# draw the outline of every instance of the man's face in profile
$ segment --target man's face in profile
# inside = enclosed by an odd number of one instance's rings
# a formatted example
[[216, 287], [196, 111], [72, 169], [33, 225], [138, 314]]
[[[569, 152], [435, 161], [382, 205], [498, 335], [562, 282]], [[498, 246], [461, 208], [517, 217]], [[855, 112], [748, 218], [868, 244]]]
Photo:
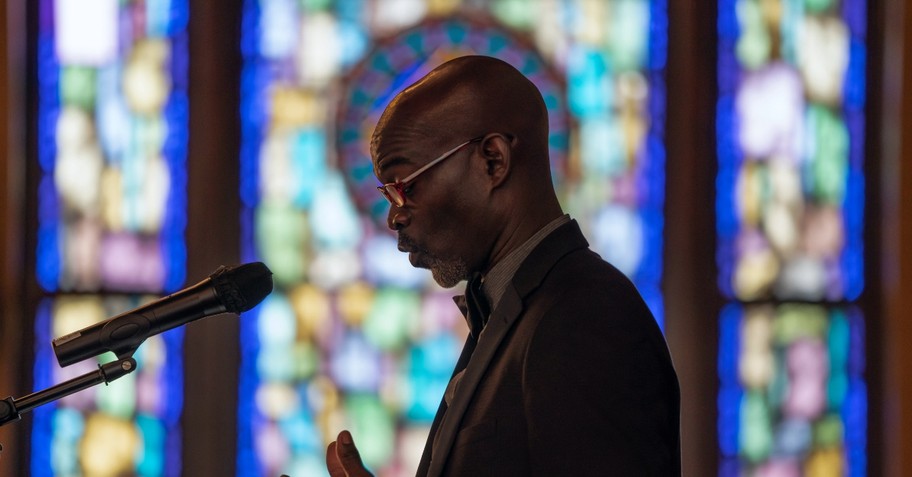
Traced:
[[[401, 207], [391, 203], [388, 215], [388, 226], [398, 233], [398, 249], [409, 254], [410, 263], [416, 267], [429, 269], [438, 285], [449, 288], [470, 277], [471, 271], [467, 257], [471, 257], [471, 197], [466, 197], [465, 169], [477, 143], [470, 143], [457, 150], [410, 181], [401, 184], [400, 189], [405, 200]], [[412, 128], [399, 126], [393, 119], [377, 133], [373, 157], [375, 173], [382, 184], [395, 183], [411, 175], [426, 164], [467, 140], [458, 139], [442, 146], [423, 135], [416, 134]]]

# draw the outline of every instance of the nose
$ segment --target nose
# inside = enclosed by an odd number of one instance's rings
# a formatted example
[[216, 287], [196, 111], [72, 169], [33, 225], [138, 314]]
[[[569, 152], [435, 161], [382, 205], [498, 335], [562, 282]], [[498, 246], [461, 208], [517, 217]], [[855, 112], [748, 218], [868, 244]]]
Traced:
[[388, 213], [387, 222], [388, 228], [394, 231], [397, 231], [409, 224], [409, 218], [405, 210], [394, 205], [391, 205]]

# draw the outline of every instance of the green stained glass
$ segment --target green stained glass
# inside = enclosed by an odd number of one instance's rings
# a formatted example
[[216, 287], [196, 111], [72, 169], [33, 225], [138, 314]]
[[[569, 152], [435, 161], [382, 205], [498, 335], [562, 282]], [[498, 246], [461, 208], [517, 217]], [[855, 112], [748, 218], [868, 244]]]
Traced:
[[814, 151], [811, 157], [811, 169], [813, 180], [813, 192], [817, 199], [825, 203], [841, 206], [845, 196], [846, 183], [848, 174], [848, 151], [849, 143], [848, 132], [844, 122], [841, 118], [833, 114], [828, 108], [820, 106], [812, 106], [808, 112], [808, 127], [813, 135], [812, 142]]
[[300, 342], [295, 344], [292, 350], [292, 362], [294, 365], [294, 379], [299, 380], [304, 380], [310, 378], [319, 370], [320, 362], [320, 356], [316, 347], [311, 342]]
[[259, 354], [257, 362], [257, 368], [258, 372], [263, 379], [267, 381], [280, 382], [294, 380], [296, 376], [295, 372], [298, 365], [294, 360], [296, 357], [291, 351], [291, 346], [280, 346], [273, 344], [266, 348]]
[[364, 325], [364, 331], [367, 338], [379, 348], [385, 350], [395, 350], [406, 344], [411, 331], [418, 319], [419, 315], [420, 296], [412, 291], [392, 289], [381, 289], [378, 293]]
[[537, 3], [526, 0], [494, 0], [491, 10], [498, 20], [511, 27], [523, 30], [527, 29], [533, 26], [536, 20], [538, 13]]
[[305, 11], [315, 12], [328, 10], [331, 6], [334, 0], [298, 0]]
[[824, 12], [834, 7], [836, 0], [804, 0], [804, 5], [809, 12], [820, 13]]
[[759, 3], [754, 0], [739, 0], [737, 8], [738, 15], [743, 33], [738, 41], [737, 48], [738, 57], [747, 69], [755, 69], [767, 63], [770, 58], [772, 46], [772, 40], [762, 18]]
[[618, 71], [638, 71], [645, 62], [648, 51], [649, 25], [649, 3], [644, 0], [621, 0], [612, 4], [612, 22], [606, 46], [610, 53], [613, 63], [613, 67]]
[[767, 457], [771, 451], [772, 443], [772, 431], [770, 425], [769, 409], [762, 395], [755, 392], [748, 392], [743, 399], [741, 412], [742, 418], [740, 439], [743, 452], [747, 459], [754, 461], [758, 461]]
[[309, 236], [306, 213], [298, 210], [289, 205], [264, 205], [258, 212], [256, 218], [256, 227], [260, 241], [259, 248], [264, 261], [268, 263], [276, 282], [288, 284], [303, 280], [308, 259], [306, 250]]
[[788, 390], [789, 382], [787, 368], [781, 364], [784, 362], [784, 349], [778, 349], [774, 351], [776, 356], [774, 374], [768, 390], [769, 402], [770, 407], [776, 409], [781, 408], [785, 400]]
[[127, 418], [134, 414], [135, 410], [136, 396], [136, 374], [129, 374], [110, 384], [104, 391], [98, 393], [98, 406], [99, 410], [110, 415]]
[[814, 427], [814, 440], [816, 445], [822, 448], [830, 448], [842, 446], [844, 439], [843, 421], [839, 415], [828, 415], [817, 423]]
[[827, 326], [827, 313], [823, 307], [815, 305], [787, 304], [780, 307], [778, 311], [778, 315], [774, 325], [774, 334], [776, 342], [780, 344], [787, 344], [802, 338], [814, 338], [822, 336]]
[[395, 431], [394, 420], [390, 410], [379, 401], [376, 396], [368, 395], [353, 395], [347, 400], [346, 407], [347, 412], [352, 422], [352, 431], [363, 436], [371, 436], [371, 438], [359, 443], [359, 449], [363, 462], [370, 468], [377, 468], [386, 464], [392, 459], [395, 440]]
[[97, 96], [97, 87], [96, 83], [97, 71], [93, 68], [78, 66], [68, 66], [61, 69], [60, 88], [61, 102], [65, 105], [75, 106], [83, 109], [90, 110], [94, 109]]

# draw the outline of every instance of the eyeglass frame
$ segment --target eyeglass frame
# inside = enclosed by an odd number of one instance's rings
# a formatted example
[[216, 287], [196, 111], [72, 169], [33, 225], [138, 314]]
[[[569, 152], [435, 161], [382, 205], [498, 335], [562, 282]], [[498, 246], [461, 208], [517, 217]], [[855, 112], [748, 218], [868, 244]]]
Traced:
[[[412, 182], [421, 174], [435, 165], [452, 156], [469, 144], [483, 140], [485, 136], [480, 136], [464, 142], [453, 148], [447, 151], [440, 156], [432, 160], [402, 180], [398, 180], [377, 186], [378, 190], [389, 203], [398, 207], [403, 207], [406, 203], [406, 196], [404, 190], [405, 186]], [[393, 190], [395, 193], [395, 197], [400, 198], [402, 201], [394, 200]]]

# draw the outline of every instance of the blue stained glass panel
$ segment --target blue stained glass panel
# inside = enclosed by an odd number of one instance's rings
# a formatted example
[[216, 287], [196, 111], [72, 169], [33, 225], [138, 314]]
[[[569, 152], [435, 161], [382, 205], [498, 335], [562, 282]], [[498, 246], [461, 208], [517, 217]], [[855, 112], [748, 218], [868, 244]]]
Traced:
[[[97, 369], [97, 364], [115, 359], [106, 355], [60, 369], [50, 347], [51, 340], [135, 307], [152, 295], [178, 290], [185, 280], [186, 164], [188, 112], [187, 83], [187, 24], [189, 5], [185, 0], [119, 1], [41, 0], [38, 10], [38, 164], [41, 176], [36, 194], [39, 209], [35, 276], [45, 295], [36, 317], [35, 390], [40, 390]], [[31, 475], [113, 475], [176, 476], [181, 472], [180, 420], [183, 398], [182, 330], [174, 330], [147, 340], [136, 352], [137, 371], [106, 386], [89, 388], [34, 411], [30, 465]]]
[[[863, 287], [863, 215], [865, 203], [863, 165], [865, 84], [864, 77], [866, 3], [862, 0], [808, 2], [740, 0], [719, 0], [719, 94], [716, 125], [719, 169], [716, 183], [719, 283], [720, 292], [731, 301], [721, 316], [719, 418], [720, 475], [866, 475], [867, 401], [864, 362], [864, 319], [857, 302]], [[782, 15], [769, 16], [772, 8]]]

